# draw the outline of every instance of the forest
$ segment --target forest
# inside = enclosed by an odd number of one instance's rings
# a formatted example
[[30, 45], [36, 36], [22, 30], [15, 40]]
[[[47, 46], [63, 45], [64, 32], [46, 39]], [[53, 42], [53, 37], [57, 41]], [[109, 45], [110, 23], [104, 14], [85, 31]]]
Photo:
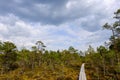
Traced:
[[51, 50], [47, 50], [44, 48], [48, 45], [43, 45], [45, 44], [41, 41], [37, 41], [35, 44], [35, 46], [31, 46], [31, 49], [23, 48], [20, 51], [17, 47], [13, 42], [7, 41], [0, 41], [0, 80], [77, 80], [78, 78], [79, 73], [80, 69], [82, 63], [85, 63], [85, 70], [87, 78], [87, 80], [120, 80], [120, 14], [120, 9], [119, 9], [114, 13], [116, 21], [111, 25], [108, 23], [106, 23], [102, 26], [104, 30], [105, 29], [110, 30], [112, 34], [110, 38], [109, 37], [109, 42], [104, 46], [102, 45], [96, 48], [96, 50], [91, 46], [85, 51], [80, 51], [71, 46], [67, 49], [63, 50], [59, 50], [55, 51]]

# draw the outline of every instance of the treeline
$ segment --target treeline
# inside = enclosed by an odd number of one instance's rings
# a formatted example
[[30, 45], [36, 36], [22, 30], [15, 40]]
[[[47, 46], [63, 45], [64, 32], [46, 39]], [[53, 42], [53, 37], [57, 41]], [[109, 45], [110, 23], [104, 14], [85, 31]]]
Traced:
[[[106, 46], [101, 46], [97, 47], [96, 52], [92, 46], [89, 46], [88, 50], [84, 52], [78, 50], [71, 46], [66, 50], [51, 51], [45, 50], [45, 46], [46, 47], [42, 41], [38, 41], [36, 42], [36, 46], [32, 46], [31, 49], [31, 50], [24, 48], [20, 50], [18, 50], [16, 45], [13, 43], [8, 41], [6, 42], [0, 42], [0, 80], [77, 80], [78, 78], [79, 73], [80, 69], [82, 63], [85, 63], [85, 69], [87, 77], [87, 80], [120, 80], [120, 21], [116, 21], [113, 25], [109, 25], [107, 22], [103, 27], [104, 29], [111, 30], [112, 34], [109, 41]], [[120, 19], [120, 17], [117, 15], [120, 14], [120, 9], [118, 9], [116, 13], [115, 11], [115, 19]]]
[[[108, 44], [107, 42], [105, 47], [103, 46], [98, 47], [96, 53], [95, 51], [94, 53], [92, 48], [89, 49], [90, 53], [91, 54], [86, 55], [86, 62], [88, 65], [86, 66], [88, 70], [87, 71], [88, 75], [93, 79], [90, 80], [94, 80], [95, 77], [95, 80], [120, 80], [120, 9], [119, 9], [113, 14], [115, 15], [114, 18], [118, 20], [116, 21], [111, 25], [109, 23], [105, 23], [105, 25], [103, 25], [103, 28], [111, 31], [112, 33], [112, 34], [109, 40], [109, 42]], [[89, 69], [91, 70], [93, 71], [89, 71]]]
[[[116, 56], [115, 50], [111, 48], [111, 46], [108, 47], [110, 48], [107, 48], [103, 46], [98, 47], [96, 52], [90, 45], [87, 51], [83, 52], [81, 50], [80, 52], [76, 49], [72, 47], [72, 46], [67, 49], [69, 50], [57, 51], [52, 51], [42, 50], [41, 51], [42, 47], [39, 51], [38, 46], [37, 46], [31, 49], [33, 50], [29, 50], [24, 48], [20, 50], [17, 50], [17, 48], [14, 43], [10, 42], [1, 42], [0, 45], [0, 80], [17, 80], [15, 79], [24, 80], [35, 80], [33, 79], [40, 80], [77, 80], [77, 78], [79, 74], [80, 68], [82, 63], [85, 63], [85, 67], [87, 78], [89, 80], [119, 80], [120, 78], [120, 64], [118, 64]], [[84, 54], [85, 53], [86, 56], [80, 56]], [[118, 58], [120, 59], [120, 54]], [[118, 50], [120, 53], [119, 47]], [[120, 44], [116, 44], [119, 45], [120, 45]], [[120, 43], [120, 40], [119, 41]]]
[[120, 60], [120, 54], [119, 52], [119, 57], [116, 58], [116, 54], [114, 50], [112, 49], [107, 49], [103, 46], [99, 46], [101, 47], [98, 47], [96, 52], [90, 52], [90, 54], [87, 54], [85, 58], [86, 68], [86, 72], [88, 79], [89, 80], [120, 80], [120, 64], [119, 64], [120, 62], [117, 62], [117, 58], [119, 58]]
[[78, 54], [77, 50], [72, 47], [71, 46], [68, 50], [58, 51], [48, 51], [43, 48], [45, 47], [41, 41], [37, 41], [37, 45], [32, 47], [32, 50], [29, 50], [24, 48], [20, 50], [17, 50], [17, 48], [15, 44], [11, 42], [7, 41], [8, 42], [0, 42], [0, 77], [1, 80], [36, 80], [70, 80], [77, 79], [77, 75], [78, 77], [80, 67], [83, 61], [82, 57], [80, 57], [80, 54]]

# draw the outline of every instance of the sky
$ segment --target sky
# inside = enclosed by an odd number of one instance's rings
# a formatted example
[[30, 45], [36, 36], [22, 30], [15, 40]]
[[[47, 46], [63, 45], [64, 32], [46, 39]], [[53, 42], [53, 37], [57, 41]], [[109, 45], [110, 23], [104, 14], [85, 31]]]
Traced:
[[9, 41], [13, 42], [18, 46], [16, 47], [21, 48], [25, 47], [29, 49], [33, 46], [35, 45], [36, 41], [41, 41], [47, 46], [46, 49], [51, 50], [56, 50], [60, 49], [60, 50], [64, 49], [68, 49], [69, 46], [73, 46], [75, 48], [79, 50], [86, 50], [86, 48], [90, 45], [94, 47], [94, 48], [101, 45], [104, 45], [104, 42], [108, 40], [111, 34], [111, 32], [106, 30], [103, 30], [102, 27], [108, 21], [111, 25], [113, 22], [113, 18], [114, 14], [113, 14], [116, 10], [120, 8], [120, 1], [118, 0], [0, 0], [0, 40], [3, 41]]

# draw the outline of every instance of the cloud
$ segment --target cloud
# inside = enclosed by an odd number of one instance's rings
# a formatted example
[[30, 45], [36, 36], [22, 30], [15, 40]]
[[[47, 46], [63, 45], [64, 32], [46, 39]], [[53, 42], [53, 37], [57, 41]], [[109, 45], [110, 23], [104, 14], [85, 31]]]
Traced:
[[[102, 0], [104, 1], [98, 0], [86, 0], [88, 1], [82, 0], [62, 0], [58, 1], [54, 0], [29, 0], [31, 1], [25, 0], [10, 0], [12, 1], [7, 0], [3, 0], [1, 1], [0, 2], [0, 13], [4, 15], [11, 13], [15, 15], [20, 17], [21, 19], [33, 22], [40, 22], [44, 24], [49, 24], [56, 25], [67, 22], [75, 20], [82, 17], [91, 16], [94, 15], [96, 19], [97, 16], [98, 18], [97, 17], [98, 22], [101, 18], [103, 18], [109, 14], [117, 8], [120, 4], [117, 0], [110, 0], [112, 1], [106, 0]], [[111, 5], [115, 7], [113, 7], [111, 9]], [[95, 25], [94, 25], [92, 26], [97, 26]], [[87, 17], [89, 18], [91, 17]], [[10, 4], [7, 4], [8, 3]]]
[[9, 40], [14, 42], [20, 47], [24, 46], [29, 48], [34, 45], [36, 41], [40, 40], [44, 42], [46, 46], [47, 44], [47, 49], [57, 50], [58, 49], [67, 49], [69, 46], [73, 46], [78, 49], [83, 50], [89, 45], [97, 46], [104, 43], [104, 41], [108, 40], [110, 32], [101, 30], [101, 26], [106, 22], [112, 22], [113, 12], [117, 9], [119, 8], [120, 3], [116, 0], [102, 0], [104, 1], [98, 0], [49, 0], [1, 0], [0, 3], [0, 40], [4, 41]]
[[[19, 48], [23, 47], [24, 46], [28, 48], [29, 48], [34, 45], [35, 45], [35, 42], [39, 40], [43, 41], [45, 44], [46, 46], [47, 44], [47, 49], [57, 50], [58, 49], [66, 49], [70, 46], [72, 45], [75, 46], [77, 42], [78, 43], [80, 39], [79, 36], [82, 38], [85, 38], [86, 35], [86, 37], [92, 32], [88, 32], [80, 28], [79, 29], [74, 27], [74, 28], [69, 26], [69, 24], [62, 24], [58, 26], [52, 25], [43, 25], [39, 23], [30, 23], [23, 21], [16, 16], [15, 16], [11, 14], [8, 15], [10, 16], [0, 16], [0, 27], [1, 25], [0, 30], [1, 34], [0, 35], [0, 40], [6, 41], [10, 40], [9, 41], [15, 42], [15, 44], [17, 44]], [[84, 37], [83, 35], [84, 33]]]
[[[96, 32], [90, 32], [80, 27], [74, 26], [75, 25], [73, 24], [77, 22], [70, 23], [62, 24], [58, 26], [54, 25], [43, 25], [39, 23], [30, 23], [23, 21], [18, 17], [11, 14], [8, 15], [10, 16], [0, 16], [0, 32], [1, 32], [0, 36], [0, 40], [7, 41], [13, 41], [19, 48], [26, 47], [30, 49], [31, 47], [31, 46], [35, 45], [36, 41], [40, 40], [44, 42], [47, 47], [47, 49], [57, 50], [58, 49], [66, 49], [70, 46], [74, 46], [76, 48], [80, 50], [84, 50], [87, 46], [91, 45], [95, 46], [97, 45], [97, 46], [104, 42], [107, 38], [108, 39], [109, 32], [100, 30]], [[104, 32], [104, 37], [103, 35]], [[94, 45], [95, 43], [96, 45]]]

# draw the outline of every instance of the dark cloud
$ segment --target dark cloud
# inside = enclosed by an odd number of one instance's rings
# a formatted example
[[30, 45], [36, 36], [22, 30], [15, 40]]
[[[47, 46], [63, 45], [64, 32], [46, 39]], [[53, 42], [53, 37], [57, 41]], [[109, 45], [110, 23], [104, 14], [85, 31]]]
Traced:
[[[82, 0], [1, 0], [0, 3], [0, 15], [5, 15], [12, 14], [19, 17], [21, 19], [29, 22], [39, 22], [43, 24], [46, 24], [59, 25], [59, 24], [73, 21], [82, 17], [84, 17], [88, 20], [87, 21], [83, 21], [80, 26], [84, 29], [90, 31], [94, 31], [98, 30], [100, 25], [98, 25], [100, 20], [104, 18], [106, 17], [104, 16], [109, 16], [109, 15], [113, 9], [111, 11], [110, 5], [111, 7], [111, 3], [106, 3], [110, 1], [107, 0], [102, 2], [101, 0], [86, 0], [88, 1]], [[116, 3], [116, 1], [117, 0], [112, 0], [111, 2], [115, 3], [117, 4], [116, 5], [120, 4], [120, 3]], [[85, 17], [87, 16], [91, 16], [93, 15], [96, 17], [93, 19], [90, 17]], [[99, 5], [100, 4], [102, 5]]]
[[[57, 5], [55, 6], [61, 5], [67, 2], [69, 0], [33, 0], [33, 2], [37, 3], [48, 4], [52, 4]], [[28, 1], [30, 0], [26, 0]]]
[[84, 17], [87, 19], [83, 21], [82, 20], [80, 26], [84, 29], [88, 31], [93, 32], [101, 29], [102, 27], [102, 25], [100, 23], [103, 18], [105, 18], [105, 16], [92, 15], [94, 16], [90, 15], [92, 16]]
[[64, 5], [68, 0], [3, 0], [1, 1], [0, 2], [0, 14], [5, 15], [10, 13], [20, 17], [21, 19], [35, 22], [38, 21], [36, 22], [41, 22], [45, 24], [58, 24], [64, 21], [65, 18], [61, 16], [60, 18], [60, 16], [56, 17], [54, 17], [56, 11], [58, 13], [59, 10], [62, 11], [62, 8]]

